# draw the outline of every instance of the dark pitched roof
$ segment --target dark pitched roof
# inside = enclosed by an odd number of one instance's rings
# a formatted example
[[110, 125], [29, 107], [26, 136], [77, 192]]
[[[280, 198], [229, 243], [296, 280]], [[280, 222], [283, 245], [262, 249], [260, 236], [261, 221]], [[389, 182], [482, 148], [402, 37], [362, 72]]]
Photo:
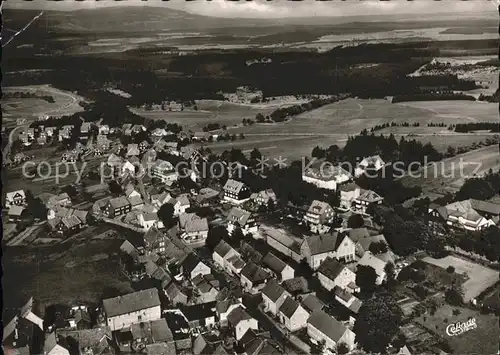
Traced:
[[215, 317], [216, 313], [216, 303], [214, 300], [213, 302], [205, 303], [186, 307], [182, 307], [181, 310], [184, 315], [188, 321], [199, 320], [205, 319], [211, 317]]
[[291, 297], [287, 297], [281, 306], [279, 310], [285, 316], [288, 318], [291, 318], [299, 306], [300, 304], [292, 298]]
[[170, 342], [174, 340], [173, 335], [165, 319], [163, 318], [161, 319], [144, 323], [136, 323], [131, 325], [130, 330], [134, 339], [140, 339], [147, 338], [149, 343], [162, 342]]
[[310, 324], [327, 336], [334, 341], [337, 342], [339, 341], [347, 330], [345, 326], [334, 318], [323, 311], [319, 310], [320, 311], [314, 311], [308, 319], [308, 323]]
[[345, 266], [334, 259], [332, 258], [326, 258], [320, 266], [318, 270], [318, 272], [324, 275], [330, 279], [333, 280], [338, 276], [345, 267]]
[[262, 290], [262, 294], [266, 295], [271, 301], [276, 302], [279, 298], [284, 293], [286, 292], [284, 288], [278, 284], [278, 282], [274, 279], [270, 279], [266, 284]]
[[330, 234], [314, 235], [305, 238], [304, 243], [306, 243], [311, 251], [311, 255], [315, 255], [334, 251], [336, 246], [338, 233], [335, 232], [334, 234]]
[[367, 237], [370, 235], [367, 228], [363, 227], [364, 228], [358, 228], [352, 229], [348, 231], [349, 238], [354, 242], [356, 243], [359, 239]]
[[242, 256], [246, 259], [252, 261], [256, 263], [260, 263], [262, 261], [263, 255], [259, 252], [254, 249], [251, 245], [245, 242], [243, 242], [239, 250]]
[[230, 312], [227, 317], [229, 324], [230, 324], [234, 327], [238, 325], [241, 321], [246, 320], [252, 319], [252, 318], [246, 311], [243, 307], [239, 306]]
[[245, 265], [241, 272], [241, 275], [245, 277], [253, 283], [257, 283], [262, 282], [269, 278], [270, 276], [267, 271], [258, 265], [252, 262], [250, 262]]
[[287, 290], [292, 293], [304, 293], [308, 292], [309, 288], [308, 281], [303, 277], [294, 277], [296, 278], [289, 279], [282, 282], [282, 286]]
[[153, 225], [144, 235], [144, 240], [151, 244], [157, 241], [165, 238], [165, 237], [162, 232], [161, 232], [154, 226]]
[[264, 258], [263, 260], [263, 264], [276, 273], [280, 273], [286, 268], [287, 264], [270, 252], [268, 252]]
[[223, 257], [225, 257], [229, 252], [232, 248], [228, 243], [223, 240], [222, 239], [216, 247], [215, 246], [214, 252]]
[[103, 307], [107, 317], [111, 317], [120, 315], [143, 309], [160, 306], [160, 301], [157, 289], [152, 288], [128, 294], [125, 295], [103, 300]]
[[325, 306], [323, 302], [321, 302], [314, 294], [310, 294], [303, 298], [302, 299], [302, 303], [306, 309], [307, 310], [311, 312], [313, 312], [317, 310], [322, 310]]
[[198, 264], [203, 262], [193, 253], [189, 253], [184, 259], [181, 263], [181, 266], [184, 273], [190, 273], [195, 269]]

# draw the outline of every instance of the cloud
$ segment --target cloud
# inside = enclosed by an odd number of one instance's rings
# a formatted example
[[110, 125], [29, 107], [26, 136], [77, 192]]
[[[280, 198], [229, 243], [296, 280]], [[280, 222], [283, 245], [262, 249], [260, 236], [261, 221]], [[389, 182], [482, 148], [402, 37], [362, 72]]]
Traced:
[[426, 0], [407, 1], [399, 0], [388, 1], [370, 0], [351, 0], [343, 1], [335, 0], [326, 2], [310, 0], [298, 1], [278, 0], [268, 1], [264, 0], [242, 1], [214, 0], [210, 1], [202, 0], [193, 1], [175, 0], [170, 1], [152, 0], [145, 1], [135, 0], [113, 1], [115, 0], [57, 1], [40, 0], [36, 1], [11, 1], [5, 3], [5, 8], [34, 9], [56, 10], [65, 11], [115, 6], [151, 6], [171, 8], [185, 11], [195, 14], [220, 17], [253, 18], [273, 18], [296, 17], [330, 16], [335, 17], [342, 16], [400, 14], [452, 13], [462, 14], [473, 12], [489, 11], [496, 12], [496, 2], [489, 0], [461, 1], [453, 0], [444, 0], [440, 1]]

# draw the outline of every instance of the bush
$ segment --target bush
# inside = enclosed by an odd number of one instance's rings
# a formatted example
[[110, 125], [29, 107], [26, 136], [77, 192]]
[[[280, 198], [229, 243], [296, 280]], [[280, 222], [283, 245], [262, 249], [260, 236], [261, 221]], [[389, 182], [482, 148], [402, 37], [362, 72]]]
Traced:
[[455, 268], [452, 266], [448, 266], [446, 270], [447, 272], [451, 274], [455, 272]]

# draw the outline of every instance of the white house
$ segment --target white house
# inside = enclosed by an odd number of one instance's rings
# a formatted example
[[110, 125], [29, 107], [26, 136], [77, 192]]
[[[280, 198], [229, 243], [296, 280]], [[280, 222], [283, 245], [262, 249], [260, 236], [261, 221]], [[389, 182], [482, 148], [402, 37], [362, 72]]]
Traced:
[[70, 355], [70, 354], [69, 350], [62, 346], [57, 343], [57, 339], [55, 331], [51, 333], [46, 335], [46, 336], [43, 349], [43, 355]]
[[190, 202], [186, 195], [182, 194], [177, 197], [173, 203], [174, 209], [174, 216], [180, 216], [180, 215], [185, 213], [188, 208], [190, 208]]
[[350, 210], [353, 200], [359, 197], [361, 193], [362, 189], [355, 183], [351, 183], [344, 185], [339, 188], [340, 192], [340, 209], [343, 210]]
[[345, 183], [351, 180], [352, 178], [351, 174], [340, 166], [335, 166], [330, 163], [317, 164], [317, 167], [307, 167], [302, 175], [302, 181], [313, 184], [320, 188], [331, 190], [336, 190], [338, 185]]
[[177, 181], [178, 177], [178, 173], [176, 171], [174, 167], [170, 162], [159, 159], [154, 162], [151, 168], [151, 175], [156, 178], [160, 179], [164, 183], [168, 182]]
[[202, 218], [198, 216], [194, 213], [183, 213], [179, 215], [179, 226], [181, 233], [180, 237], [185, 243], [189, 244], [193, 244], [204, 243], [207, 238], [209, 229], [208, 225], [208, 221], [206, 218]]
[[350, 240], [348, 236], [337, 232], [333, 233], [309, 236], [305, 238], [301, 246], [301, 254], [305, 259], [311, 268], [314, 270], [318, 269], [322, 262], [329, 257], [334, 258], [348, 262], [355, 260], [355, 244]]
[[230, 203], [239, 204], [247, 201], [250, 197], [250, 192], [247, 186], [242, 182], [231, 179], [228, 179], [225, 184], [223, 189], [224, 193], [224, 200]]
[[367, 251], [359, 261], [358, 266], [360, 265], [372, 267], [375, 271], [377, 275], [376, 283], [380, 284], [386, 279], [385, 265], [388, 263], [377, 255], [376, 257], [371, 251]]
[[103, 310], [106, 318], [106, 322], [112, 331], [118, 330], [126, 328], [135, 323], [147, 322], [161, 319], [161, 305], [157, 289], [148, 289], [120, 296], [103, 300]]
[[355, 177], [358, 177], [362, 175], [367, 172], [375, 174], [377, 172], [385, 166], [385, 163], [379, 155], [374, 155], [376, 156], [365, 157], [357, 166], [355, 170]]
[[234, 230], [240, 227], [244, 235], [257, 233], [258, 228], [254, 218], [252, 217], [251, 213], [238, 207], [231, 208], [231, 210], [227, 218], [227, 229], [229, 234], [232, 234]]
[[5, 201], [6, 208], [8, 208], [12, 206], [24, 206], [26, 203], [26, 196], [24, 190], [19, 190], [15, 191], [6, 193], [6, 203]]
[[142, 211], [144, 212], [139, 213], [137, 217], [137, 219], [139, 226], [146, 230], [150, 230], [153, 226], [155, 226], [160, 229], [164, 228], [164, 224], [163, 223], [158, 217], [157, 213], [155, 212], [146, 212]]
[[241, 255], [226, 242], [222, 240], [215, 248], [212, 256], [214, 263], [228, 272], [232, 274], [232, 272], [229, 266], [228, 259], [234, 256], [239, 256]]
[[352, 209], [356, 212], [360, 213], [365, 214], [369, 206], [382, 204], [383, 198], [375, 192], [370, 190], [365, 190], [357, 197], [352, 201]]
[[333, 289], [336, 285], [342, 288], [348, 288], [352, 290], [356, 290], [358, 288], [355, 285], [356, 280], [356, 276], [354, 272], [349, 269], [344, 265], [332, 258], [327, 258], [321, 265], [318, 270], [317, 277], [323, 287], [329, 291]]
[[268, 252], [262, 261], [263, 265], [272, 271], [277, 278], [283, 281], [294, 278], [295, 270], [291, 266], [284, 262], [280, 259], [270, 252]]
[[308, 210], [304, 216], [304, 220], [308, 223], [311, 229], [315, 233], [320, 233], [328, 230], [330, 228], [325, 228], [327, 224], [332, 223], [334, 216], [334, 212], [332, 207], [328, 203], [316, 200], [314, 200], [311, 204]]
[[262, 290], [262, 298], [264, 305], [264, 310], [269, 312], [273, 314], [273, 315], [277, 315], [281, 306], [287, 297], [292, 296], [274, 279], [270, 279], [266, 284]]
[[258, 322], [248, 314], [242, 306], [239, 306], [229, 313], [228, 317], [227, 317], [229, 325], [233, 328], [236, 340], [239, 341], [243, 336], [249, 329], [258, 330]]
[[307, 322], [307, 332], [309, 337], [317, 342], [321, 342], [324, 341], [327, 349], [335, 349], [336, 345], [344, 342], [351, 351], [354, 347], [355, 343], [355, 333], [350, 330], [337, 320], [321, 310], [317, 310], [312, 313]]
[[190, 280], [194, 279], [197, 275], [207, 275], [212, 273], [210, 267], [200, 260], [194, 253], [189, 253], [186, 257], [181, 263], [180, 267], [180, 271]]
[[309, 317], [309, 313], [301, 306], [299, 302], [295, 301], [292, 297], [287, 297], [279, 309], [279, 317], [281, 322], [290, 332], [294, 332], [307, 327], [307, 321]]

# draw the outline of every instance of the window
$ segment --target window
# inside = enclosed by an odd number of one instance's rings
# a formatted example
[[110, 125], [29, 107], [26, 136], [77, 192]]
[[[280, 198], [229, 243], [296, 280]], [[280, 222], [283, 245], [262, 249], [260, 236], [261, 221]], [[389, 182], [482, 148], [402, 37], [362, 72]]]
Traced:
[[138, 321], [141, 322], [142, 320], [142, 316], [140, 315], [138, 315]]

